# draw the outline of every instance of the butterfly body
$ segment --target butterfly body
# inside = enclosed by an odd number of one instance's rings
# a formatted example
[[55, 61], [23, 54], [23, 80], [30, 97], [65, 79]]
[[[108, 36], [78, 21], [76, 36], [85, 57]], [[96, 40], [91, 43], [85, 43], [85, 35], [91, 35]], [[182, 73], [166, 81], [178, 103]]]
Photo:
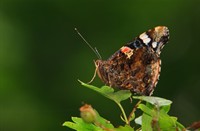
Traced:
[[156, 85], [159, 78], [161, 67], [160, 52], [166, 42], [168, 41], [169, 37], [169, 31], [167, 27], [163, 26], [159, 26], [147, 31], [143, 33], [130, 42], [129, 42], [112, 55], [108, 60], [96, 60], [95, 63], [97, 66], [97, 73], [101, 80], [107, 85], [112, 87], [116, 87], [116, 88], [129, 90], [133, 93], [139, 94], [142, 95], [151, 95]]

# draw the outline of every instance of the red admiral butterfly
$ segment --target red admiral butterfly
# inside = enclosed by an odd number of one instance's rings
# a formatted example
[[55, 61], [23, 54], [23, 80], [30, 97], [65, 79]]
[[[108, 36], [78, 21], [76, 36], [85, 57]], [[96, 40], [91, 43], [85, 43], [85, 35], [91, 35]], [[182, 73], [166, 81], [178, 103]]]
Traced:
[[112, 87], [116, 87], [120, 89], [124, 89], [129, 90], [133, 93], [144, 95], [152, 95], [154, 89], [156, 85], [159, 78], [161, 67], [161, 63], [160, 56], [161, 50], [165, 44], [169, 39], [169, 31], [167, 27], [163, 26], [158, 26], [145, 32], [140, 35], [133, 40], [129, 42], [112, 55], [108, 60], [96, 60], [95, 62], [97, 70], [97, 73], [101, 80], [107, 85]]

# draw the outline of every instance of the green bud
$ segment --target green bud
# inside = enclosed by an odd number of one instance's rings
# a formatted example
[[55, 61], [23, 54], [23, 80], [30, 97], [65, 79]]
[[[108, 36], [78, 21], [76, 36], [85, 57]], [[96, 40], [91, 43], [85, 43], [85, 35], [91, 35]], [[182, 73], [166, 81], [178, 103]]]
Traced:
[[97, 116], [95, 111], [92, 107], [91, 105], [86, 104], [84, 105], [80, 108], [80, 115], [83, 120], [87, 123], [94, 123], [96, 120], [96, 116]]

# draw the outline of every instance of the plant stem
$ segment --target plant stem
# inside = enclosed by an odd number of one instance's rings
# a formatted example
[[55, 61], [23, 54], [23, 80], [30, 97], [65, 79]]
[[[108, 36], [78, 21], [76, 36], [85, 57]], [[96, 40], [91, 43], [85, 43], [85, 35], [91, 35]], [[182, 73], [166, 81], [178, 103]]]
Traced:
[[122, 106], [119, 102], [116, 102], [119, 107], [121, 111], [126, 124], [128, 124], [128, 120], [125, 112]]
[[128, 118], [128, 123], [126, 124], [130, 125], [130, 122], [132, 117], [136, 110], [138, 106], [142, 101], [143, 100], [139, 100], [133, 108], [133, 109], [130, 114]]

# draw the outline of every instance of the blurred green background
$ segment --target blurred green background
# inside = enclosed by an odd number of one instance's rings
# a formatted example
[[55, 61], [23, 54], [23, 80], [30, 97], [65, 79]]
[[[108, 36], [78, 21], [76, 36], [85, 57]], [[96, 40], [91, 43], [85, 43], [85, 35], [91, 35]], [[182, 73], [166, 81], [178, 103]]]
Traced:
[[[98, 110], [101, 115], [114, 122], [116, 126], [121, 124], [119, 116], [120, 112], [118, 108], [113, 102], [106, 99], [94, 92], [81, 86], [76, 80], [79, 79], [86, 82], [90, 80], [93, 75], [95, 68], [93, 60], [97, 58], [91, 50], [80, 38], [74, 30], [76, 26], [79, 30], [92, 45], [97, 48], [104, 59], [106, 59], [127, 42], [141, 33], [158, 25], [165, 25], [169, 27], [170, 31], [170, 42], [166, 45], [161, 54], [162, 62], [162, 70], [160, 80], [154, 92], [154, 96], [159, 96], [173, 101], [172, 107], [170, 114], [178, 117], [180, 122], [187, 126], [193, 122], [200, 119], [200, 68], [200, 38], [200, 0], [131, 0], [127, 1], [115, 0], [108, 1], [106, 0], [57, 0], [53, 1], [43, 0], [1, 0], [0, 3], [0, 131], [14, 131], [18, 130], [25, 131], [63, 131], [70, 130], [66, 127], [62, 127], [62, 123], [67, 120], [71, 120], [70, 116], [79, 116], [79, 107], [85, 102], [93, 105], [94, 108]], [[99, 86], [104, 85], [97, 77], [93, 84]], [[132, 106], [128, 101], [125, 105], [128, 111]]]

